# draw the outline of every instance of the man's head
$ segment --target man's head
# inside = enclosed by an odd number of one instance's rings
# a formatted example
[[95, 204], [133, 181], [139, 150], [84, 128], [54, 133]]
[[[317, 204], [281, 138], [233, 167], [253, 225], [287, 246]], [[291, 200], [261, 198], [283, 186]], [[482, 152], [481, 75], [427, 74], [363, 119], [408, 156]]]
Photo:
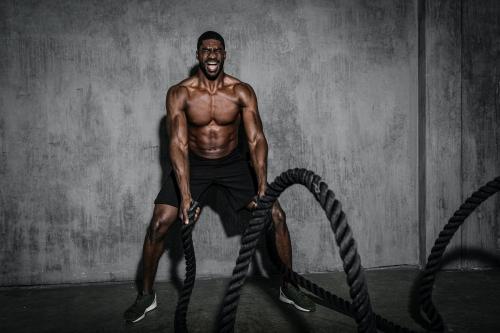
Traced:
[[215, 31], [205, 31], [198, 39], [196, 56], [199, 63], [200, 68], [208, 79], [215, 80], [222, 71], [226, 54], [225, 51], [225, 45], [223, 37]]

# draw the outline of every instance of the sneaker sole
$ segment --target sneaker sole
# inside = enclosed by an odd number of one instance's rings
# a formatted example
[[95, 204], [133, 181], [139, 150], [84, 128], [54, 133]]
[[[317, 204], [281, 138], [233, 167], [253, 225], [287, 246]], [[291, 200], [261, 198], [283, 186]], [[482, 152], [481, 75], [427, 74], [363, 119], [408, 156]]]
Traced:
[[147, 313], [153, 310], [157, 307], [156, 296], [156, 294], [154, 300], [152, 303], [149, 307], [147, 307], [142, 315], [136, 319], [130, 322], [134, 323], [138, 322], [145, 318], [146, 313]]
[[279, 300], [287, 304], [291, 304], [297, 309], [304, 312], [311, 312], [311, 310], [309, 309], [304, 308], [296, 304], [293, 300], [289, 299], [286, 295], [284, 295], [280, 287], [280, 291]]

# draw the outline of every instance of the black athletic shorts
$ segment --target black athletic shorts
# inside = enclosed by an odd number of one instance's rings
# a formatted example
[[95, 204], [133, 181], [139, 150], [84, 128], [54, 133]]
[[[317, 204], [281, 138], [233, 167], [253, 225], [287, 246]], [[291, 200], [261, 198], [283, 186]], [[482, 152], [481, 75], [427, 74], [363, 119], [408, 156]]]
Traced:
[[[208, 159], [189, 152], [190, 178], [190, 188], [192, 199], [198, 201], [202, 206], [206, 201], [206, 197], [208, 188], [214, 185], [221, 191], [229, 204], [235, 211], [245, 207], [254, 197], [257, 193], [256, 180], [252, 169], [249, 163], [244, 157], [238, 147], [229, 154], [221, 158], [213, 159]], [[179, 207], [181, 197], [174, 171], [172, 171], [163, 184], [154, 202], [156, 204], [164, 204]]]

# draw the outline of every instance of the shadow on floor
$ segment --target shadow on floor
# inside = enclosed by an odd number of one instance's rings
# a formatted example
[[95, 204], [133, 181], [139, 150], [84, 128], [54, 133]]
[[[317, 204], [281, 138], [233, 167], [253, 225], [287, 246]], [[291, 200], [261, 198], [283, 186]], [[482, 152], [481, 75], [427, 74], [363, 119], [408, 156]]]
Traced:
[[[459, 261], [465, 258], [474, 260], [483, 265], [483, 267], [492, 267], [496, 268], [500, 267], [500, 258], [499, 256], [480, 248], [474, 247], [468, 247], [466, 248], [457, 248], [444, 254], [439, 269], [451, 263]], [[419, 303], [419, 292], [418, 288], [423, 278], [423, 272], [422, 270], [412, 284], [408, 306], [409, 311], [412, 318], [416, 322], [422, 327], [428, 330], [431, 329], [430, 323], [420, 310]], [[439, 275], [439, 270], [436, 274], [436, 281]]]

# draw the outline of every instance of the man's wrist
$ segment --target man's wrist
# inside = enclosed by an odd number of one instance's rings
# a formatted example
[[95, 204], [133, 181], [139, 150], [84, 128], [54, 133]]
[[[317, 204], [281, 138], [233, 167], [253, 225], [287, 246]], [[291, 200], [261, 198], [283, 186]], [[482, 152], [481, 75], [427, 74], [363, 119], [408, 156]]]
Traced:
[[181, 198], [182, 203], [191, 203], [192, 199], [191, 195], [185, 195], [181, 196], [182, 200]]
[[258, 191], [258, 197], [261, 197], [265, 195], [266, 190], [265, 186], [264, 188], [260, 188]]

